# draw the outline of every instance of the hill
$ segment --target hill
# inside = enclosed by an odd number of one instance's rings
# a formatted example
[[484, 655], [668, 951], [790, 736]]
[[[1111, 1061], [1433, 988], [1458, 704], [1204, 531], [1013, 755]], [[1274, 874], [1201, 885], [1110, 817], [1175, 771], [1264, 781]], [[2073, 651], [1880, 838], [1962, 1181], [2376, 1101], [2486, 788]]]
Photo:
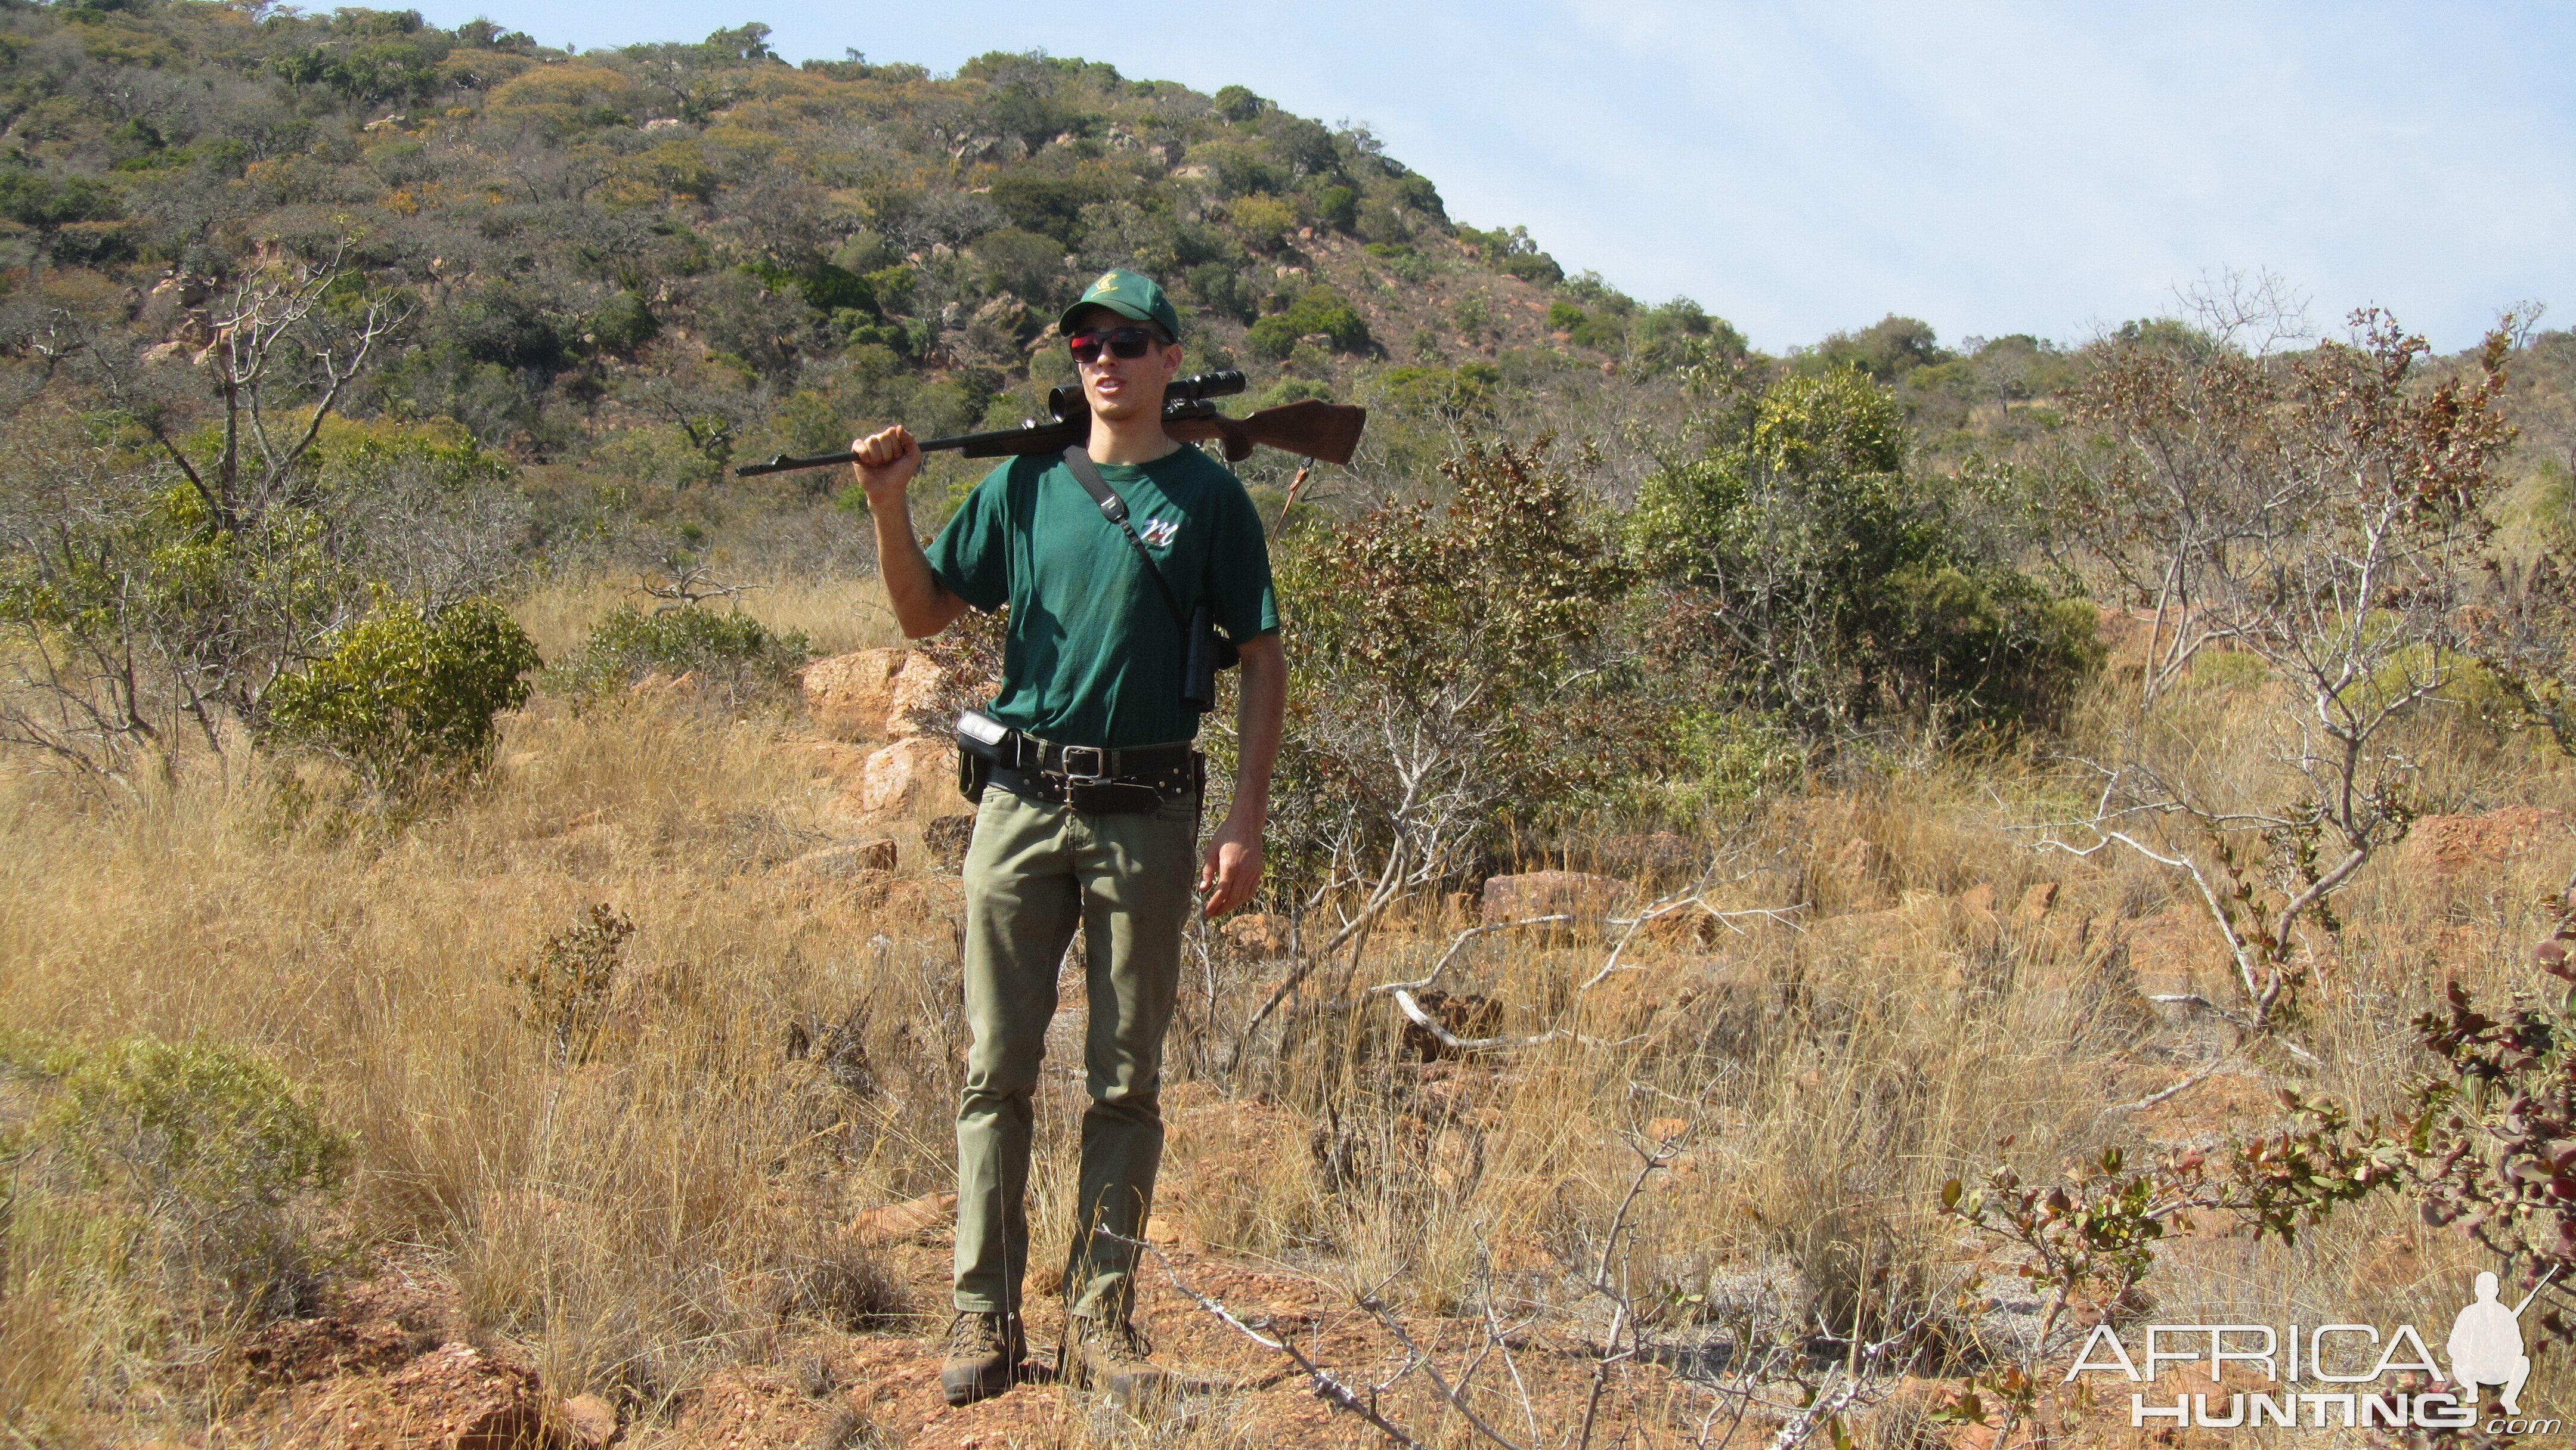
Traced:
[[[1265, 396], [1352, 387], [1436, 408], [1613, 368], [1650, 376], [1741, 340], [1686, 302], [1644, 309], [1590, 278], [1574, 282], [1522, 236], [1453, 225], [1434, 186], [1361, 131], [1335, 132], [1232, 86], [1212, 97], [1076, 60], [993, 53], [937, 79], [915, 65], [778, 61], [751, 24], [702, 41], [566, 55], [479, 21], [448, 33], [409, 13], [348, 9], [316, 16], [183, 0], [112, 8], [17, 6], [5, 15], [9, 68], [0, 151], [18, 243], [85, 326], [135, 329], [140, 343], [203, 347], [221, 288], [266, 258], [332, 256], [371, 286], [404, 288], [422, 304], [401, 355], [342, 403], [351, 415], [450, 420], [521, 459], [666, 487], [709, 484], [735, 456], [819, 449], [898, 416], [926, 434], [1017, 422], [1070, 368], [1050, 343], [1052, 310], [1099, 269], [1131, 265], [1168, 280], [1190, 316], [1192, 365], [1247, 367]], [[17, 341], [33, 323], [21, 289]]]

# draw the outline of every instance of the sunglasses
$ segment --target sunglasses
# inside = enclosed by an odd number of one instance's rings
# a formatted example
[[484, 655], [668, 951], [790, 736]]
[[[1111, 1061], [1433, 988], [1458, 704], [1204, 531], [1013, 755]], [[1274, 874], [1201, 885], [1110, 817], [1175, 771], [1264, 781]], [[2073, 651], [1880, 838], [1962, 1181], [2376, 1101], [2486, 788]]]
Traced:
[[1098, 360], [1104, 347], [1117, 358], [1134, 359], [1143, 357], [1162, 340], [1157, 332], [1143, 326], [1123, 326], [1115, 328], [1085, 331], [1071, 335], [1067, 341], [1072, 356], [1078, 363], [1091, 364]]

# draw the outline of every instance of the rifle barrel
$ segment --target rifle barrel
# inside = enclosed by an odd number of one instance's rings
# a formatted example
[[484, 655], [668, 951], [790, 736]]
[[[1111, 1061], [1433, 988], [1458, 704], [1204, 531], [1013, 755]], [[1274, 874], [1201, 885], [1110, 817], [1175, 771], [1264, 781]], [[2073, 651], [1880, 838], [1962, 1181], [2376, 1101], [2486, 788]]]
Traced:
[[[1009, 453], [1048, 451], [1076, 441], [1063, 424], [1048, 424], [949, 436], [922, 441], [917, 445], [924, 452], [960, 449], [967, 457], [994, 456]], [[859, 457], [853, 450], [801, 456], [778, 455], [765, 462], [745, 465], [734, 470], [738, 478], [781, 472], [857, 463]], [[1048, 442], [1060, 431], [1065, 435], [1063, 442]]]

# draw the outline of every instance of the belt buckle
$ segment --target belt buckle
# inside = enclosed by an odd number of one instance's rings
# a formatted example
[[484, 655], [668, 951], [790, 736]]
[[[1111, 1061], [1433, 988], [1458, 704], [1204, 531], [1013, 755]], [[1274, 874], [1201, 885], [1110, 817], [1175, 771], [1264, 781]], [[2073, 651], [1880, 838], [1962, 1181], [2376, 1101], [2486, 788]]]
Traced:
[[[1061, 772], [1068, 781], [1077, 784], [1096, 784], [1106, 776], [1106, 748], [1067, 745], [1062, 748], [1060, 760]], [[1088, 771], [1078, 770], [1076, 764], [1077, 753], [1089, 755], [1091, 767]]]

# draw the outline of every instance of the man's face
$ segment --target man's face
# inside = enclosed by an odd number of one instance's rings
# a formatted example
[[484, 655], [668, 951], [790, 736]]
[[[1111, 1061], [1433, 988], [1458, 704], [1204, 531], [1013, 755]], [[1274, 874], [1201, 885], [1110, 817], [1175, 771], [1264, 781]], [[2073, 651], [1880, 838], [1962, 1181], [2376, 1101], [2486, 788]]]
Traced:
[[[1112, 422], [1159, 412], [1165, 386], [1178, 375], [1182, 362], [1182, 349], [1176, 342], [1150, 346], [1140, 358], [1120, 358], [1111, 347], [1103, 346], [1091, 362], [1077, 362], [1078, 374], [1088, 403], [1096, 417]], [[1138, 324], [1103, 307], [1084, 308], [1074, 319], [1075, 333], [1130, 327], [1152, 329], [1150, 324]]]

